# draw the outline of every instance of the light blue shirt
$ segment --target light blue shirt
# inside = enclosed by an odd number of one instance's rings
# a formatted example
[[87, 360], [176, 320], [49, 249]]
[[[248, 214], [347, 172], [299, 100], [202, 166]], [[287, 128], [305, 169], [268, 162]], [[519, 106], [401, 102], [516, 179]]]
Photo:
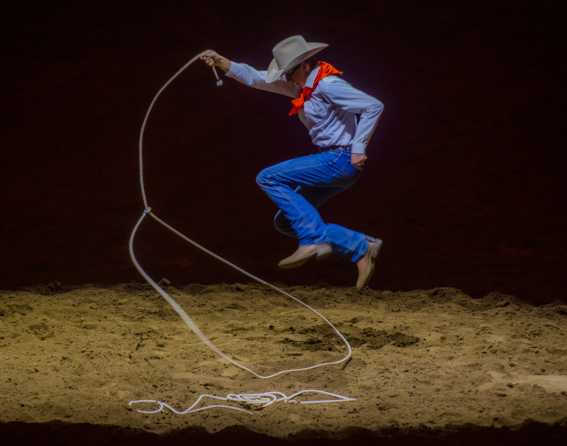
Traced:
[[[351, 146], [351, 152], [357, 154], [365, 154], [367, 146], [376, 128], [384, 106], [379, 100], [353, 87], [339, 76], [328, 76], [321, 80], [309, 100], [304, 103], [304, 107], [298, 113], [299, 118], [306, 127], [314, 145], [321, 148], [332, 146]], [[231, 62], [227, 76], [232, 78], [248, 86], [294, 98], [299, 96], [300, 88], [291, 81], [279, 80], [270, 83], [266, 82], [266, 71], [259, 71], [249, 65], [242, 63]], [[306, 81], [306, 87], [312, 88], [320, 67], [316, 67], [311, 72]]]

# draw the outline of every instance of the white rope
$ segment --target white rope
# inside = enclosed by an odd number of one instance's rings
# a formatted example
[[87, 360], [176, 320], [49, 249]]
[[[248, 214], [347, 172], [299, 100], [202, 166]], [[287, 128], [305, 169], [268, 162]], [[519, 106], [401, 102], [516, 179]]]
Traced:
[[[203, 51], [194, 57], [175, 73], [158, 91], [151, 102], [145, 115], [139, 134], [139, 148], [140, 184], [144, 210], [132, 231], [129, 241], [129, 250], [130, 256], [136, 268], [145, 279], [172, 307], [191, 330], [212, 350], [221, 357], [239, 368], [248, 372], [260, 379], [267, 379], [294, 372], [305, 371], [325, 366], [340, 364], [350, 360], [352, 353], [352, 349], [348, 341], [343, 335], [323, 314], [284, 290], [250, 273], [206, 248], [183, 234], [158, 217], [149, 206], [144, 186], [143, 167], [143, 140], [147, 121], [157, 99], [169, 84], [194, 62], [208, 51]], [[323, 362], [306, 367], [283, 370], [272, 374], [263, 375], [240, 363], [227, 355], [212, 343], [191, 318], [175, 300], [146, 273], [137, 260], [134, 251], [134, 242], [136, 233], [142, 222], [148, 214], [158, 222], [177, 235], [192, 245], [209, 255], [242, 273], [252, 279], [290, 298], [310, 310], [329, 325], [345, 345], [347, 350], [345, 356], [339, 360]], [[278, 395], [276, 401], [286, 401], [302, 393], [309, 392], [318, 392], [334, 396], [338, 399], [331, 402], [352, 400], [351, 398], [316, 390], [300, 391], [289, 398], [279, 392], [270, 392], [263, 394], [252, 394], [230, 395], [225, 398], [209, 395], [205, 397], [226, 401], [240, 401], [239, 398], [258, 398], [262, 401], [270, 395]], [[172, 407], [163, 402], [152, 400], [139, 400], [129, 402], [133, 404], [143, 402], [152, 402], [160, 405], [159, 411], [165, 408], [177, 413]], [[195, 412], [204, 408], [192, 410], [206, 395], [202, 395], [185, 413]], [[213, 71], [217, 81], [217, 86], [222, 86], [222, 81], [213, 65]], [[205, 408], [218, 407], [226, 407], [237, 410], [245, 410], [223, 405], [213, 405]], [[302, 402], [313, 404], [318, 402]], [[153, 411], [144, 413], [157, 413]]]
[[[136, 409], [138, 413], [153, 414], [158, 413], [166, 409], [177, 415], [183, 415], [213, 408], [223, 408], [248, 413], [253, 413], [240, 407], [221, 404], [215, 404], [198, 407], [202, 400], [207, 398], [219, 401], [231, 401], [247, 405], [257, 406], [257, 409], [262, 409], [271, 405], [277, 402], [281, 402], [299, 404], [321, 404], [336, 403], [355, 400], [355, 399], [320, 390], [313, 390], [312, 389], [299, 391], [287, 397], [284, 393], [278, 391], [258, 393], [229, 394], [225, 397], [221, 397], [207, 394], [200, 395], [194, 403], [189, 408], [182, 410], [178, 410], [167, 403], [157, 400], [134, 400], [129, 402], [129, 406], [139, 405], [154, 404], [158, 406], [156, 409]], [[332, 399], [308, 400], [294, 400], [297, 397], [309, 393], [313, 393], [335, 397]]]

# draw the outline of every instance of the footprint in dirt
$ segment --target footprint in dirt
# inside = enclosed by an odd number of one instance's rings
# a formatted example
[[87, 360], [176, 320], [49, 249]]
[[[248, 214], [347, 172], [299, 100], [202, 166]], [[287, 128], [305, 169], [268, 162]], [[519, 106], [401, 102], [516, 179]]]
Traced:
[[410, 346], [419, 343], [420, 338], [400, 332], [391, 332], [383, 330], [377, 330], [370, 328], [366, 328], [361, 331], [361, 336], [362, 344], [366, 345], [368, 348], [377, 350], [389, 344], [402, 348]]
[[44, 321], [39, 323], [28, 326], [27, 331], [37, 336], [41, 341], [54, 336], [54, 333], [51, 327], [49, 327]]
[[[365, 328], [355, 335], [346, 331], [343, 332], [352, 347], [365, 346], [370, 349], [377, 350], [385, 346], [390, 344], [396, 347], [404, 348], [418, 343], [420, 338], [400, 332], [391, 332], [383, 330], [376, 330], [372, 328]], [[342, 343], [338, 337], [325, 325], [321, 325], [301, 330], [296, 333], [299, 335], [311, 335], [306, 339], [294, 339], [286, 337], [279, 342], [286, 344], [305, 350], [336, 350], [342, 348]]]
[[555, 393], [567, 394], [567, 375], [533, 375], [511, 374], [505, 374], [494, 371], [489, 371], [489, 375], [491, 376], [491, 380], [479, 386], [478, 389], [484, 391], [497, 387], [501, 384], [505, 384], [511, 388], [515, 385], [519, 385], [523, 384], [534, 385], [543, 388], [546, 392]]
[[0, 305], [0, 318], [4, 317], [8, 317], [16, 315], [24, 316], [33, 311], [33, 307], [29, 305], [25, 304], [8, 304], [6, 305]]

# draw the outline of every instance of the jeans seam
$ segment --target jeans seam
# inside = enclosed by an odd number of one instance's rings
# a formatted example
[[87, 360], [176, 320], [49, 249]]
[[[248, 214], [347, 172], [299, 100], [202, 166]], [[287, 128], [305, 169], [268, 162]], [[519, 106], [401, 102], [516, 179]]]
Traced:
[[[301, 166], [294, 169], [287, 170], [286, 172], [293, 173], [298, 172], [304, 170], [309, 170], [313, 167], [311, 166]], [[277, 164], [270, 166], [266, 169], [270, 169], [273, 167], [277, 165]], [[329, 161], [328, 161], [324, 163], [329, 165]], [[314, 156], [312, 155], [307, 155], [310, 156]], [[322, 162], [321, 164], [323, 164]]]
[[329, 160], [326, 162], [330, 165], [337, 164], [337, 163], [345, 153], [344, 149], [335, 149], [337, 153], [336, 153], [335, 157], [331, 160]]

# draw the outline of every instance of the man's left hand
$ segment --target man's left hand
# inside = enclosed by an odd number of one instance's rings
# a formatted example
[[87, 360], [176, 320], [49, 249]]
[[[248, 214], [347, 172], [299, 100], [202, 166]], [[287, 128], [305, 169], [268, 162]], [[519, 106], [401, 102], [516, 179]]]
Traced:
[[351, 164], [356, 168], [359, 170], [363, 170], [366, 160], [367, 160], [367, 156], [363, 154], [351, 154]]

